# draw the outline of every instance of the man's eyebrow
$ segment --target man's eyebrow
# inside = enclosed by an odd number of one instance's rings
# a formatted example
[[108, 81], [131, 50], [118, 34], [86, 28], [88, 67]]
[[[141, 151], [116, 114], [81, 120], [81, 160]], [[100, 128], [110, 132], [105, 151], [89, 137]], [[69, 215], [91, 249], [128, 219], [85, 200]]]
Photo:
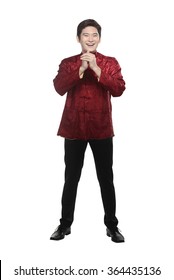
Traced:
[[98, 33], [96, 32], [92, 33], [84, 32], [81, 34], [85, 34], [90, 35], [88, 34], [98, 35]]

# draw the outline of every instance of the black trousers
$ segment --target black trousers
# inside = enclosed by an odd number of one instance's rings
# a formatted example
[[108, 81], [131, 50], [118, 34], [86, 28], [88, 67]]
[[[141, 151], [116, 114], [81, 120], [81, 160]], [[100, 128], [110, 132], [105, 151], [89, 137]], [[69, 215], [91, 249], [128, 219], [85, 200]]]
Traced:
[[107, 227], [114, 230], [116, 226], [117, 228], [118, 221], [115, 215], [116, 209], [116, 205], [115, 190], [113, 182], [113, 171], [112, 167], [113, 163], [113, 142], [111, 137], [106, 139], [98, 140], [90, 140], [86, 141], [82, 140], [71, 140], [65, 139], [65, 182], [63, 190], [62, 199], [62, 215], [60, 221], [62, 227], [70, 227], [74, 219], [74, 213], [75, 205], [78, 183], [80, 178], [84, 160], [85, 151], [88, 144], [89, 143], [93, 153], [96, 168], [97, 176], [99, 182], [101, 193], [104, 210], [104, 222]]

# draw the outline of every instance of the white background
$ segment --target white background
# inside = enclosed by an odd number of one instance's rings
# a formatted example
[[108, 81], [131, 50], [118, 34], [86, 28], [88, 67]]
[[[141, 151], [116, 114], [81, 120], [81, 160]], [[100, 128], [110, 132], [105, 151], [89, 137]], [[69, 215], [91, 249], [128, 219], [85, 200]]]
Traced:
[[[1, 37], [0, 66], [1, 70], [0, 77], [0, 157], [1, 183], [0, 206], [1, 210], [0, 251], [4, 279], [24, 279], [13, 275], [13, 270], [20, 265], [25, 268], [36, 266], [43, 268], [51, 268], [55, 266], [65, 268], [71, 265], [77, 268], [95, 268], [107, 270], [107, 266], [149, 266], [162, 267], [162, 276], [141, 276], [140, 279], [172, 279], [173, 253], [173, 190], [174, 184], [173, 175], [174, 153], [173, 145], [174, 141], [173, 128], [173, 96], [174, 92], [173, 79], [173, 22], [172, 1], [137, 0], [79, 1], [37, 0], [24, 1], [20, 0], [12, 1], [1, 1], [0, 14]], [[64, 140], [56, 135], [65, 100], [54, 91], [52, 81], [57, 72], [59, 63], [64, 58], [78, 53], [82, 50], [76, 40], [76, 28], [79, 22], [92, 17], [102, 25], [102, 41], [97, 50], [103, 54], [116, 57], [120, 63], [127, 88], [122, 97], [112, 99], [115, 134], [114, 141], [114, 168], [117, 199], [117, 213], [120, 228], [126, 239], [125, 244], [114, 244], [106, 235], [103, 220], [103, 209], [91, 151], [87, 148], [83, 172], [79, 186], [72, 234], [60, 242], [49, 241], [50, 236], [59, 223], [60, 213], [60, 201], [62, 192], [64, 175]], [[109, 276], [105, 273], [100, 275], [100, 279], [113, 279], [117, 276]], [[130, 279], [134, 276], [120, 276], [120, 279]], [[87, 279], [93, 279], [92, 275], [83, 277]], [[69, 276], [58, 276], [63, 279]]]

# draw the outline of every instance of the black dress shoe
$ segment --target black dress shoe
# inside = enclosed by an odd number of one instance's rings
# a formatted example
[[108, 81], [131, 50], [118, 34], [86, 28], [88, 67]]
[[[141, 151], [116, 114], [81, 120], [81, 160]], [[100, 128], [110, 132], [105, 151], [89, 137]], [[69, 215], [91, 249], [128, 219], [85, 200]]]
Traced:
[[50, 240], [59, 240], [64, 239], [65, 235], [69, 235], [71, 233], [71, 229], [70, 227], [66, 228], [61, 228], [63, 227], [59, 226], [58, 227], [52, 235], [51, 234]]
[[124, 237], [117, 228], [115, 230], [111, 230], [107, 228], [106, 231], [107, 236], [111, 237], [111, 239], [113, 242], [120, 243], [125, 241]]

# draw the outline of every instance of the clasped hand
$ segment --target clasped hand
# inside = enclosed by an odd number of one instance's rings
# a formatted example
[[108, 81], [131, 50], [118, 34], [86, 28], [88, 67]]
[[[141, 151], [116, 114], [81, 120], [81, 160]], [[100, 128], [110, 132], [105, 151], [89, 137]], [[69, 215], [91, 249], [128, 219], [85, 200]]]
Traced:
[[81, 68], [82, 66], [85, 71], [88, 67], [89, 64], [89, 67], [93, 70], [97, 67], [96, 58], [94, 54], [89, 52], [88, 50], [87, 52], [82, 54], [80, 58], [82, 61], [82, 63]]

